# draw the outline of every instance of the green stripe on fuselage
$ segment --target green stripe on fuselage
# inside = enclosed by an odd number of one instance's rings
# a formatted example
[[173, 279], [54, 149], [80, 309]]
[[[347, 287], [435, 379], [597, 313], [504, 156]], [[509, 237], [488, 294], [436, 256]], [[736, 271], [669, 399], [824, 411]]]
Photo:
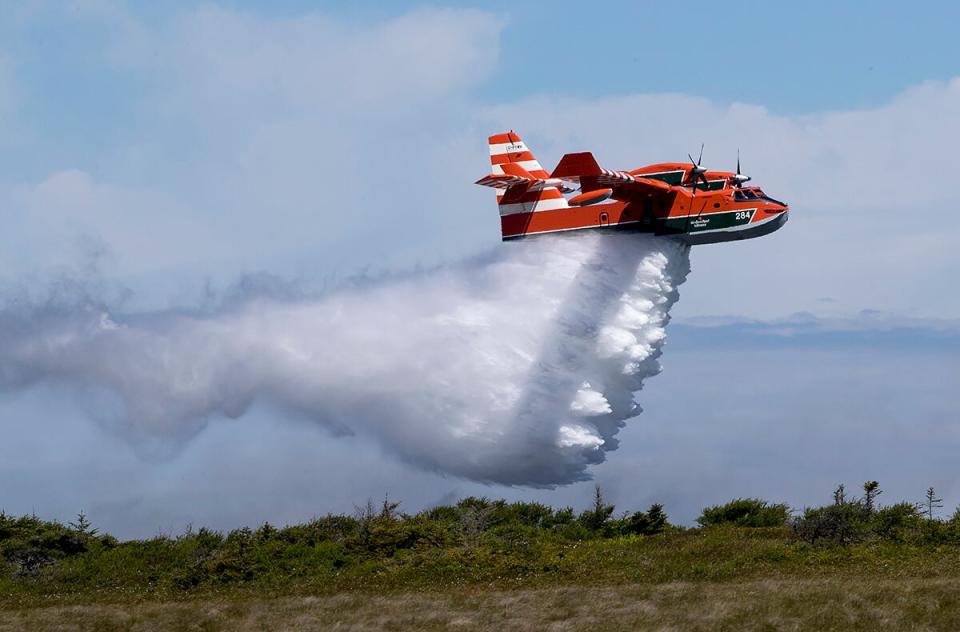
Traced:
[[[674, 171], [646, 174], [642, 173], [634, 175], [641, 177], [662, 181], [671, 185], [679, 185], [683, 184], [684, 180], [685, 171], [679, 170]], [[724, 188], [726, 180], [714, 180], [705, 185], [701, 181], [696, 185], [698, 190], [719, 190]]]
[[671, 232], [685, 232], [694, 233], [703, 231], [729, 229], [749, 224], [757, 209], [745, 209], [701, 214], [683, 217], [662, 218], [658, 221], [663, 222], [665, 228]]
[[641, 173], [639, 174], [634, 174], [638, 177], [647, 178], [662, 181], [671, 185], [678, 185], [682, 183], [685, 171], [679, 170], [678, 171], [674, 171], [646, 174]]
[[[727, 181], [725, 180], [707, 180], [707, 185], [702, 182], [697, 182], [697, 191], [718, 191], [723, 188]], [[684, 186], [692, 189], [694, 185], [690, 184], [685, 184]]]
[[726, 183], [726, 180], [715, 180], [713, 181], [709, 181], [706, 185], [701, 182], [699, 182], [695, 185], [697, 189], [701, 191], [708, 190], [710, 191], [723, 189]]

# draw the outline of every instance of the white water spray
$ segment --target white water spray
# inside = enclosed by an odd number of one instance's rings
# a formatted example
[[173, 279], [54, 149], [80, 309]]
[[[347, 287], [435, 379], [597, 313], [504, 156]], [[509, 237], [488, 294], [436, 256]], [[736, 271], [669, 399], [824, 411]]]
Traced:
[[45, 383], [78, 391], [91, 412], [138, 443], [183, 441], [199, 431], [211, 417], [243, 415], [255, 401], [319, 422], [334, 432], [372, 437], [386, 451], [422, 468], [491, 483], [548, 486], [589, 478], [588, 468], [617, 446], [616, 434], [626, 419], [638, 413], [633, 394], [658, 370], [668, 312], [689, 269], [688, 249], [677, 241], [640, 235], [594, 233], [540, 238], [504, 245], [485, 259], [316, 297], [268, 298], [250, 296], [213, 312], [114, 314], [90, 304], [42, 304], [0, 309], [0, 388], [11, 391]]

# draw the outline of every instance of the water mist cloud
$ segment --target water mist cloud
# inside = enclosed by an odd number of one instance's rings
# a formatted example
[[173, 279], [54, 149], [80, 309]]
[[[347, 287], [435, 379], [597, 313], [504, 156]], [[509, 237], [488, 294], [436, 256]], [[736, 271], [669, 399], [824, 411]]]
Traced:
[[372, 437], [386, 451], [421, 468], [485, 482], [546, 486], [587, 479], [589, 467], [618, 445], [615, 436], [625, 420], [639, 412], [632, 395], [656, 372], [669, 310], [690, 267], [686, 247], [677, 241], [640, 235], [586, 234], [543, 238], [504, 246], [482, 259], [319, 296], [245, 297], [211, 311], [118, 314], [87, 300], [10, 304], [0, 310], [0, 388], [13, 392], [41, 384], [76, 390], [90, 412], [140, 445], [175, 444], [197, 433], [212, 416], [238, 417], [258, 401], [321, 424], [334, 432]]

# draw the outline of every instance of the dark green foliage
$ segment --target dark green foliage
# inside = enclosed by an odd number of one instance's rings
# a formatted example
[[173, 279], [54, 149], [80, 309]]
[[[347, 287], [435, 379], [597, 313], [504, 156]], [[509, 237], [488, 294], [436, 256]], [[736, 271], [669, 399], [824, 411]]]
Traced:
[[846, 502], [846, 493], [844, 484], [839, 484], [833, 494], [834, 504], [842, 504]]
[[741, 548], [758, 546], [755, 559], [762, 564], [790, 564], [809, 554], [816, 560], [845, 560], [843, 547], [861, 543], [930, 548], [960, 544], [960, 514], [948, 521], [930, 520], [912, 503], [870, 508], [864, 499], [848, 500], [841, 488], [830, 505], [808, 509], [789, 523], [795, 538], [787, 537], [788, 507], [755, 499], [741, 499], [705, 509], [699, 521], [707, 530], [685, 530], [670, 525], [661, 505], [615, 517], [615, 509], [597, 488], [591, 508], [578, 514], [570, 507], [557, 509], [541, 504], [472, 497], [411, 515], [402, 512], [397, 502], [366, 503], [350, 515], [326, 515], [304, 524], [280, 527], [269, 524], [222, 533], [204, 528], [187, 530], [179, 536], [124, 542], [99, 534], [83, 514], [68, 526], [31, 517], [11, 517], [0, 513], [0, 594], [72, 594], [117, 590], [129, 594], [179, 594], [199, 590], [220, 591], [229, 586], [250, 586], [253, 590], [282, 591], [294, 585], [306, 590], [378, 586], [452, 585], [523, 581], [549, 574], [588, 574], [614, 568], [617, 578], [628, 572], [643, 580], [659, 570], [651, 555], [672, 565], [663, 577], [716, 578], [741, 564]]
[[876, 499], [883, 492], [880, 490], [878, 481], [866, 481], [863, 486], [864, 492], [865, 494], [862, 502], [867, 511], [871, 512], [875, 509]]
[[594, 503], [593, 507], [589, 510], [583, 512], [579, 517], [579, 521], [584, 528], [592, 532], [607, 533], [609, 527], [608, 523], [615, 509], [614, 505], [606, 503], [600, 487], [595, 487]]
[[83, 513], [69, 527], [31, 517], [13, 518], [0, 514], [0, 580], [32, 581], [82, 589], [110, 585], [135, 585], [153, 590], [183, 590], [252, 583], [278, 585], [301, 578], [356, 578], [356, 582], [372, 573], [402, 574], [425, 568], [452, 581], [466, 574], [473, 577], [498, 577], [523, 575], [557, 567], [565, 548], [581, 542], [627, 534], [654, 534], [669, 526], [661, 505], [616, 521], [611, 518], [614, 506], [606, 503], [598, 489], [593, 507], [577, 516], [572, 508], [555, 509], [542, 504], [469, 497], [453, 505], [432, 508], [414, 515], [403, 514], [398, 502], [367, 503], [348, 515], [327, 515], [303, 524], [279, 528], [266, 523], [256, 529], [242, 528], [225, 533], [189, 527], [180, 536], [120, 543], [109, 535], [99, 535]]
[[934, 519], [936, 510], [943, 507], [942, 498], [938, 498], [932, 485], [927, 491], [924, 498], [923, 507], [928, 519], [933, 520]]
[[116, 540], [109, 536], [96, 536], [97, 530], [92, 528], [82, 512], [76, 522], [67, 527], [57, 522], [42, 521], [34, 516], [27, 516], [15, 518], [0, 512], [0, 554], [5, 562], [11, 566], [15, 577], [38, 577], [45, 567], [49, 566], [66, 557], [75, 556], [91, 549], [109, 548], [116, 545]]
[[904, 501], [890, 506], [877, 509], [870, 518], [869, 529], [872, 533], [884, 539], [902, 541], [909, 539], [918, 533], [923, 521], [922, 516], [916, 505]]
[[663, 506], [659, 504], [653, 504], [646, 513], [639, 511], [625, 517], [621, 522], [621, 532], [628, 534], [645, 535], [654, 535], [663, 532], [668, 526], [666, 513], [663, 510]]
[[960, 507], [957, 507], [949, 520], [952, 523], [956, 523], [960, 524]]
[[759, 499], [746, 499], [740, 498], [724, 504], [706, 508], [697, 520], [698, 524], [704, 527], [727, 525], [743, 527], [776, 527], [785, 525], [790, 515], [790, 508], [785, 504], [771, 504]]
[[76, 532], [83, 535], [96, 535], [98, 530], [92, 527], [84, 512], [80, 510], [76, 522], [70, 522], [69, 526]]
[[868, 532], [868, 524], [869, 514], [863, 504], [859, 502], [845, 502], [828, 505], [823, 507], [806, 509], [802, 515], [793, 522], [793, 530], [799, 538], [810, 543], [825, 543], [850, 544], [861, 541]]
[[848, 545], [868, 541], [904, 542], [919, 545], [960, 544], [960, 512], [955, 514], [955, 518], [945, 522], [932, 518], [940, 500], [935, 495], [933, 488], [927, 490], [927, 501], [922, 507], [912, 503], [902, 502], [885, 507], [877, 507], [876, 498], [882, 493], [876, 481], [868, 481], [864, 486], [864, 498], [848, 500], [842, 494], [843, 485], [834, 494], [834, 503], [823, 507], [806, 509], [792, 524], [795, 535], [801, 540], [815, 544], [831, 544]]

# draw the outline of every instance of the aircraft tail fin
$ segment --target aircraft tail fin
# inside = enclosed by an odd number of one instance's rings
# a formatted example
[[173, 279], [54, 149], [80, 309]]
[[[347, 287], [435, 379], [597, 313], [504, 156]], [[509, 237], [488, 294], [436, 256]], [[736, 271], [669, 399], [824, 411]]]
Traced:
[[[537, 212], [564, 209], [569, 207], [562, 193], [562, 182], [552, 179], [517, 133], [512, 131], [493, 135], [488, 138], [492, 173], [476, 183], [497, 189], [497, 201], [501, 217], [518, 214], [529, 214]], [[505, 230], [503, 236], [508, 236]]]
[[581, 152], [579, 153], [568, 153], [563, 156], [551, 175], [551, 177], [572, 180], [576, 180], [583, 176], [598, 176], [602, 175], [604, 171], [600, 166], [591, 152]]

